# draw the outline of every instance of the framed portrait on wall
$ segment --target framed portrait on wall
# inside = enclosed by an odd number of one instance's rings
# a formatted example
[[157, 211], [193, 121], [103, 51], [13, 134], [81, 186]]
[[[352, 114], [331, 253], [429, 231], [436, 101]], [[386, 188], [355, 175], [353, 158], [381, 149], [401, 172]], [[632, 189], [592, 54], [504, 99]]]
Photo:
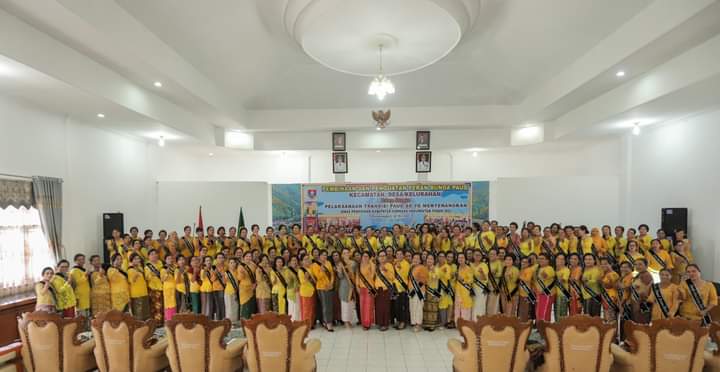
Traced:
[[416, 150], [429, 150], [430, 148], [430, 131], [416, 131]]
[[416, 151], [416, 173], [431, 173], [431, 151]]
[[344, 132], [333, 132], [332, 135], [332, 151], [346, 151], [346, 133]]
[[333, 152], [332, 154], [333, 174], [344, 174], [348, 173], [348, 161], [347, 152]]

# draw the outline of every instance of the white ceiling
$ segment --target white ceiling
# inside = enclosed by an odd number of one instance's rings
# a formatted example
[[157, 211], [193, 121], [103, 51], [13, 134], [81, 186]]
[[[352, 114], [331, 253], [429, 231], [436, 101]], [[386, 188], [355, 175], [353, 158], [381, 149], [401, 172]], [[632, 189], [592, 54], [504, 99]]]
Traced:
[[[24, 71], [24, 77], [0, 75], [0, 94], [15, 95], [89, 122], [95, 122], [94, 112], [109, 112], [103, 127], [149, 138], [164, 130], [192, 143], [217, 144], [218, 127], [258, 133], [268, 132], [286, 148], [298, 132], [362, 131], [373, 130], [370, 109], [389, 108], [393, 111], [391, 128], [444, 130], [460, 139], [469, 134], [494, 133], [490, 143], [510, 145], [510, 130], [530, 122], [545, 126], [545, 142], [624, 134], [624, 123], [642, 116], [647, 125], [680, 118], [720, 105], [717, 99], [707, 98], [709, 88], [720, 79], [720, 2], [713, 0], [456, 0], [480, 5], [476, 18], [453, 51], [436, 63], [414, 72], [392, 77], [398, 92], [381, 103], [366, 94], [369, 78], [336, 72], [306, 55], [283, 23], [283, 1], [265, 0], [152, 0], [5, 0], [0, 3], [0, 63]], [[403, 29], [427, 30], [433, 25], [404, 19]], [[339, 39], [332, 33], [324, 50], [331, 54]], [[618, 68], [628, 71], [624, 79], [614, 76]], [[323, 3], [337, 0], [302, 0], [306, 3]], [[161, 89], [151, 86], [156, 79], [164, 83]], [[322, 32], [314, 40], [322, 48]], [[382, 13], [382, 2], [371, 1]]]

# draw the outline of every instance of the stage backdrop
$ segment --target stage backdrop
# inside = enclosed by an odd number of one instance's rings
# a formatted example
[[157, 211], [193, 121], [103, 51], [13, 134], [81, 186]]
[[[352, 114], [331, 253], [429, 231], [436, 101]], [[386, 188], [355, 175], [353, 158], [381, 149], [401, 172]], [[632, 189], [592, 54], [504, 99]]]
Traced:
[[412, 225], [424, 223], [469, 223], [471, 218], [471, 183], [443, 183], [421, 184], [402, 183], [350, 184], [341, 185], [333, 184], [304, 184], [301, 189], [303, 226], [316, 225], [325, 226], [332, 225], [347, 226], [371, 226], [375, 227], [390, 226], [394, 224]]

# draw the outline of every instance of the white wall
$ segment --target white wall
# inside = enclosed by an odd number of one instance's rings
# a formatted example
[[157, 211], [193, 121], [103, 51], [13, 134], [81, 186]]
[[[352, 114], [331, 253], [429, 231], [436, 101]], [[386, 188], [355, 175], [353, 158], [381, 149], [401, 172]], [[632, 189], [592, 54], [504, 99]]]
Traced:
[[659, 227], [661, 219], [660, 209], [664, 207], [689, 207], [688, 230], [693, 243], [696, 261], [700, 263], [705, 276], [720, 280], [720, 255], [716, 253], [720, 239], [720, 199], [717, 194], [720, 189], [720, 147], [717, 143], [720, 139], [720, 110], [662, 126], [644, 128], [640, 136], [630, 136], [627, 140], [626, 161], [629, 165], [625, 199], [628, 204], [627, 223], [633, 225], [647, 223], [654, 227]]
[[169, 231], [176, 230], [181, 236], [184, 225], [193, 225], [197, 220], [199, 206], [202, 206], [204, 227], [211, 225], [215, 227], [222, 226], [226, 227], [237, 226], [240, 208], [242, 207], [245, 220], [248, 226], [254, 223], [260, 225], [262, 231], [271, 223], [270, 208], [270, 189], [269, 184], [262, 182], [158, 182], [157, 229], [163, 228]]
[[49, 113], [30, 105], [0, 96], [0, 172], [28, 176], [37, 175], [63, 178], [63, 242], [69, 257], [77, 253], [93, 254], [100, 251], [102, 230], [101, 212], [120, 211], [125, 213], [126, 226], [134, 225], [145, 226], [154, 224], [154, 183], [147, 146], [144, 142], [75, 122], [57, 114]]

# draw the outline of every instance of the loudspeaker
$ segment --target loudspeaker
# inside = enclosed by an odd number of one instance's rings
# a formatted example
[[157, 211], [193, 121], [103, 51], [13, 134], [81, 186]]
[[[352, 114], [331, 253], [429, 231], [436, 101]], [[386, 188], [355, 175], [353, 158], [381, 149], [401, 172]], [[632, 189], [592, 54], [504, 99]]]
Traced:
[[103, 229], [103, 238], [101, 244], [101, 252], [103, 252], [103, 256], [104, 262], [108, 263], [110, 259], [108, 250], [106, 248], [105, 241], [112, 238], [112, 232], [115, 228], [122, 233], [124, 232], [124, 217], [122, 213], [103, 213], [102, 217]]
[[674, 231], [678, 229], [683, 229], [688, 236], [687, 226], [688, 210], [687, 208], [661, 208], [661, 224], [662, 228], [668, 236], [672, 236], [674, 239]]

